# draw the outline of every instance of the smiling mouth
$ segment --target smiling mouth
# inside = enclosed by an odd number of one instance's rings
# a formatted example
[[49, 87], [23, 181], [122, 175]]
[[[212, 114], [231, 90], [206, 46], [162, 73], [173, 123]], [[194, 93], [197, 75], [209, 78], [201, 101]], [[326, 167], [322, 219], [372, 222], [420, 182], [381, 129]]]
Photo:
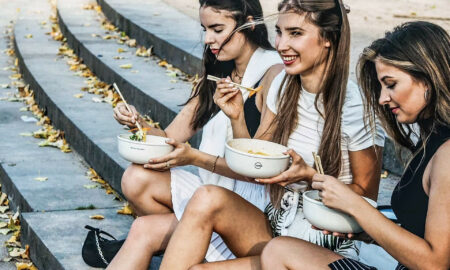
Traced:
[[298, 56], [281, 56], [282, 59], [285, 65], [289, 65], [293, 63], [297, 60]]
[[213, 54], [217, 55], [219, 53], [219, 49], [211, 49], [213, 48], [210, 49]]

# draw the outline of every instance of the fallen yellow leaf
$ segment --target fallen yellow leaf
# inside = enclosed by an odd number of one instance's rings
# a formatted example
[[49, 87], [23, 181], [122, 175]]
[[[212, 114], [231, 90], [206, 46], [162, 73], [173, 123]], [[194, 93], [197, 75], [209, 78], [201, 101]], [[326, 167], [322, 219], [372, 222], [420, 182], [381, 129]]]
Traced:
[[34, 180], [43, 182], [48, 180], [48, 177], [38, 177], [34, 178]]
[[76, 98], [81, 98], [85, 95], [81, 93], [80, 93], [73, 96]]
[[118, 214], [127, 215], [132, 215], [134, 214], [132, 209], [131, 208], [128, 203], [126, 203], [123, 208], [117, 211]]
[[131, 63], [130, 64], [126, 64], [120, 65], [120, 68], [125, 69], [131, 69], [133, 67]]
[[32, 34], [28, 34], [24, 36], [26, 37], [25, 38], [29, 39], [34, 37], [33, 36]]
[[93, 219], [102, 220], [104, 219], [104, 216], [102, 215], [94, 215], [89, 217], [91, 218], [89, 219]]

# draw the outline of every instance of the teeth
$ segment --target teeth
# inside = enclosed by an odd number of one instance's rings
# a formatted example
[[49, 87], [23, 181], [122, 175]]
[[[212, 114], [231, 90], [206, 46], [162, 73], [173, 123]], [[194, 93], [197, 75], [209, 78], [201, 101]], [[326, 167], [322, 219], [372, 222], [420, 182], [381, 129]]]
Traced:
[[285, 56], [287, 57], [283, 57], [281, 58], [285, 61], [292, 61], [296, 59], [298, 57], [296, 56]]

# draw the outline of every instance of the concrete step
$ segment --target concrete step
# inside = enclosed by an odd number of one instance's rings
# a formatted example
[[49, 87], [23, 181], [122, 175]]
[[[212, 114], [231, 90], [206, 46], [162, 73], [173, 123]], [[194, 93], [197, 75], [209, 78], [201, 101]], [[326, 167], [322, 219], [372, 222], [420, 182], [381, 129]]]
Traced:
[[[81, 259], [81, 247], [87, 231], [82, 228], [87, 224], [98, 227], [103, 227], [118, 237], [123, 238], [127, 233], [133, 219], [129, 216], [120, 215], [116, 213], [123, 203], [116, 201], [112, 195], [106, 195], [105, 190], [98, 188], [88, 189], [83, 186], [93, 184], [86, 175], [88, 168], [77, 153], [63, 153], [59, 149], [47, 147], [38, 147], [42, 140], [18, 134], [36, 131], [39, 127], [34, 123], [21, 120], [22, 116], [34, 117], [30, 112], [23, 112], [19, 111], [25, 104], [0, 101], [0, 119], [2, 138], [0, 142], [0, 177], [3, 191], [9, 195], [11, 210], [20, 209], [22, 225], [22, 244], [30, 245], [31, 258], [39, 269], [89, 269]], [[105, 215], [105, 220], [93, 220], [88, 217], [95, 214]], [[97, 209], [88, 211], [76, 209], [93, 205]], [[36, 181], [35, 177], [48, 177], [44, 182]]]
[[[146, 113], [164, 127], [168, 126], [173, 119], [180, 110], [181, 106], [190, 96], [192, 84], [169, 76], [165, 68], [158, 66], [158, 61], [155, 57], [147, 58], [139, 57], [135, 55], [136, 48], [130, 48], [125, 45], [118, 44], [116, 39], [105, 40], [101, 37], [108, 35], [101, 26], [100, 17], [95, 10], [86, 10], [82, 8], [89, 4], [96, 4], [91, 0], [67, 0], [58, 2], [57, 8], [60, 27], [70, 46], [83, 60], [86, 65], [102, 80], [110, 84], [116, 82], [129, 103], [135, 105], [140, 112]], [[199, 134], [190, 141], [193, 146], [197, 146], [199, 142]], [[119, 67], [124, 64], [132, 64], [132, 69], [123, 69]], [[119, 55], [125, 59], [113, 59]], [[119, 49], [127, 51], [122, 53], [118, 53]], [[115, 33], [108, 32], [109, 36]]]
[[160, 57], [165, 59], [184, 71], [192, 75], [201, 73], [201, 66], [203, 51], [203, 45], [201, 41], [202, 34], [202, 30], [199, 23], [183, 13], [166, 4], [161, 0], [133, 0], [129, 1], [113, 0], [96, 0], [107, 18], [115, 25], [130, 36], [138, 41], [138, 43], [148, 47], [153, 46], [155, 53]]

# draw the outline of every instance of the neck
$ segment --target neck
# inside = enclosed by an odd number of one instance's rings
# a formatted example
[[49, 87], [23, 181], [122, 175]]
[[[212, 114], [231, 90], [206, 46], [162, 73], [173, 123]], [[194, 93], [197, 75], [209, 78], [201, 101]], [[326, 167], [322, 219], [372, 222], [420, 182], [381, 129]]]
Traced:
[[235, 59], [234, 60], [235, 64], [235, 68], [237, 72], [240, 76], [243, 76], [244, 74], [251, 57], [256, 50], [257, 46], [250, 43], [246, 43], [246, 44], [242, 49], [242, 53]]
[[315, 67], [310, 70], [305, 72], [302, 74], [300, 74], [302, 86], [304, 89], [310, 93], [316, 94], [319, 93], [321, 84], [322, 80], [323, 81], [325, 74], [324, 75], [325, 65], [325, 61], [318, 66]]

